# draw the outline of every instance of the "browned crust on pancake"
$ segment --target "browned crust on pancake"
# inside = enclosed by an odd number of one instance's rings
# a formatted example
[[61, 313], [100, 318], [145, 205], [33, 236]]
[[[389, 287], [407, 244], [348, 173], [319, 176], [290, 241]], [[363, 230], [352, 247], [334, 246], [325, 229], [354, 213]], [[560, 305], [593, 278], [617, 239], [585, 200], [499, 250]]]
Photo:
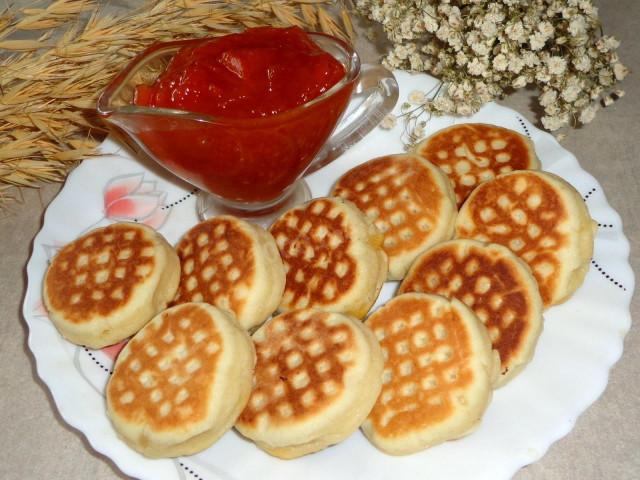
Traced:
[[70, 323], [81, 324], [93, 321], [97, 316], [105, 317], [130, 302], [136, 291], [136, 287], [147, 280], [158, 269], [154, 255], [156, 247], [142, 229], [123, 223], [119, 223], [93, 231], [63, 247], [54, 258], [45, 276], [45, 290], [49, 308], [55, 310]]
[[440, 241], [449, 239], [453, 234], [453, 226], [457, 210], [451, 185], [446, 176], [422, 157], [412, 154], [397, 154], [376, 158], [353, 168], [340, 178], [332, 191], [332, 195], [341, 197], [351, 201], [363, 212], [367, 215], [384, 235], [383, 247], [390, 261], [389, 279], [396, 280], [403, 278], [411, 261], [419, 252]]
[[474, 313], [457, 298], [449, 299], [439, 295], [419, 293], [406, 293], [395, 297], [374, 312], [365, 323], [379, 340], [385, 360], [382, 378], [382, 390], [371, 412], [361, 427], [368, 439], [386, 454], [401, 455], [417, 452], [446, 441], [456, 439], [469, 434], [478, 427], [493, 394], [492, 385], [496, 378], [498, 365], [497, 352], [493, 351], [486, 329]]
[[[459, 208], [475, 187], [479, 184], [501, 174], [516, 170], [540, 168], [540, 163], [535, 153], [535, 148], [530, 139], [512, 130], [488, 124], [473, 123], [455, 125], [436, 132], [416, 146], [415, 151], [445, 171], [453, 183]], [[492, 145], [493, 140], [505, 140], [499, 144]]]
[[383, 353], [373, 332], [353, 316], [311, 308], [307, 308], [284, 313], [274, 318], [255, 332], [253, 336], [258, 358], [254, 378], [254, 389], [247, 405], [236, 424], [238, 431], [255, 442], [265, 452], [283, 459], [295, 458], [315, 452], [340, 442], [355, 432], [365, 419], [380, 393], [383, 364]]
[[332, 324], [327, 321], [331, 314], [318, 310], [309, 310], [301, 321], [301, 313], [297, 311], [288, 312], [280, 315], [266, 325], [266, 341], [255, 342], [257, 359], [254, 377], [254, 386], [249, 402], [237, 421], [250, 428], [257, 428], [261, 417], [268, 417], [270, 426], [286, 425], [303, 421], [318, 414], [332, 405], [344, 391], [345, 376], [351, 362], [338, 360], [341, 354], [355, 348], [355, 339], [349, 326], [343, 323]]
[[336, 197], [327, 197], [312, 200], [288, 211], [272, 224], [269, 231], [274, 237], [284, 264], [286, 273], [286, 285], [279, 311], [310, 307], [322, 308], [344, 313], [360, 318], [366, 314], [374, 303], [387, 276], [388, 264], [386, 255], [382, 249], [383, 236], [370, 221], [352, 202]]
[[183, 304], [170, 308], [157, 315], [134, 336], [118, 355], [113, 374], [106, 388], [107, 413], [119, 437], [130, 446], [149, 458], [164, 458], [195, 454], [209, 447], [231, 428], [244, 407], [250, 395], [255, 357], [253, 342], [247, 332], [234, 318], [231, 312], [201, 302]]
[[248, 299], [237, 296], [237, 290], [243, 287], [250, 288], [255, 279], [255, 257], [253, 253], [254, 240], [236, 226], [232, 220], [220, 217], [210, 219], [195, 226], [184, 235], [176, 248], [181, 264], [180, 284], [172, 305], [188, 302], [205, 302], [237, 312], [242, 311]]
[[[319, 303], [332, 302], [335, 298], [327, 299], [322, 293], [326, 287], [330, 287], [337, 297], [354, 287], [356, 270], [356, 261], [348, 252], [351, 245], [351, 239], [345, 229], [345, 213], [340, 213], [332, 219], [325, 214], [332, 207], [331, 203], [321, 200], [316, 200], [307, 209], [295, 209], [287, 213], [269, 228], [276, 240], [283, 233], [287, 240], [283, 246], [278, 245], [283, 261], [288, 266], [285, 293], [291, 295], [289, 305], [296, 305], [301, 298], [309, 298], [309, 306]], [[309, 230], [323, 228], [335, 239], [333, 243], [325, 237], [317, 239], [311, 234], [301, 231], [305, 224], [309, 225]], [[344, 275], [327, 274], [327, 263], [331, 265], [340, 264], [344, 265]], [[304, 282], [296, 281], [297, 272], [303, 272], [305, 278], [315, 280]], [[314, 253], [312, 261], [305, 260], [304, 253], [308, 250]], [[312, 213], [314, 206], [318, 207], [318, 213]]]
[[[442, 310], [438, 318], [431, 318], [424, 299], [402, 298], [401, 301], [391, 302], [372, 314], [366, 322], [380, 340], [381, 347], [389, 353], [385, 360], [382, 391], [369, 416], [381, 436], [391, 437], [442, 422], [451, 416], [458, 408], [452, 394], [457, 389], [464, 389], [475, 380], [472, 372], [466, 367], [473, 351], [468, 333], [464, 328], [460, 328], [461, 319], [455, 309]], [[426, 323], [417, 327], [410, 325], [411, 319], [419, 319]], [[409, 398], [401, 393], [404, 388], [413, 392]], [[398, 412], [387, 420], [387, 413], [391, 410]], [[380, 330], [384, 330], [384, 338], [380, 339]], [[414, 408], [406, 408], [410, 403]]]
[[[162, 322], [159, 327], [157, 323], [147, 326], [143, 338], [135, 337], [127, 343], [128, 355], [119, 359], [107, 389], [107, 396], [111, 409], [121, 417], [133, 423], [145, 422], [155, 431], [178, 430], [186, 423], [190, 424], [203, 420], [207, 415], [211, 392], [208, 387], [216, 374], [218, 361], [225, 348], [224, 342], [209, 313], [196, 305], [184, 305], [178, 310], [169, 310], [162, 313]], [[166, 374], [163, 357], [168, 349], [179, 349], [186, 344], [189, 354], [183, 360], [178, 354], [165, 367], [171, 371], [171, 377]]]

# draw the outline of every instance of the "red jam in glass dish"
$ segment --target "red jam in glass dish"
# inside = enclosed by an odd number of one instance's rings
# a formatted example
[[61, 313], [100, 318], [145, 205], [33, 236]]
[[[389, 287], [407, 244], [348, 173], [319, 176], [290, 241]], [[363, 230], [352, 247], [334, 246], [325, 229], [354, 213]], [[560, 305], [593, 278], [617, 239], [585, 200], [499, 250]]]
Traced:
[[142, 82], [136, 86], [133, 97], [135, 105], [154, 108], [143, 108], [144, 112], [130, 111], [125, 118], [111, 120], [133, 135], [149, 154], [174, 173], [193, 184], [228, 201], [239, 203], [270, 202], [283, 196], [291, 185], [301, 176], [327, 140], [348, 104], [359, 70], [347, 72], [342, 63], [317, 45], [304, 31], [296, 27], [288, 28], [260, 27], [218, 38], [178, 42], [181, 47], [169, 62], [167, 67], [152, 83]]
[[229, 118], [252, 118], [273, 115], [306, 103], [327, 91], [345, 75], [345, 68], [334, 57], [317, 46], [304, 31], [296, 27], [284, 29], [261, 27], [246, 30], [243, 34], [233, 34], [205, 41], [196, 45], [182, 48], [172, 59], [167, 68], [151, 86], [138, 85], [134, 101], [138, 105], [171, 108]]

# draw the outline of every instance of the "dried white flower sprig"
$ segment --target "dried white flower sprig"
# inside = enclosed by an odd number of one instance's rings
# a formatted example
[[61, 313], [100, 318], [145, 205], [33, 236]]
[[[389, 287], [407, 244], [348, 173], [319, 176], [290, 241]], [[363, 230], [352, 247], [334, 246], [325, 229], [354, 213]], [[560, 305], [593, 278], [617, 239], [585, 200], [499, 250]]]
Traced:
[[440, 92], [444, 85], [442, 81], [427, 91], [417, 90], [410, 91], [406, 101], [401, 104], [399, 114], [389, 113], [382, 121], [380, 125], [382, 129], [389, 130], [394, 129], [398, 123], [399, 118], [403, 120], [403, 132], [400, 139], [402, 142], [405, 150], [410, 151], [425, 135], [425, 129], [427, 121], [434, 115], [438, 116], [444, 113], [436, 108], [436, 104], [441, 97]]
[[[607, 106], [625, 93], [615, 86], [630, 72], [619, 60], [616, 50], [620, 43], [613, 37], [603, 35], [596, 8], [591, 0], [355, 0], [357, 13], [381, 24], [393, 47], [383, 61], [387, 67], [429, 73], [446, 83], [437, 95], [429, 95], [418, 101], [419, 91], [403, 107], [403, 115], [412, 120], [421, 112], [469, 114], [476, 112], [480, 106], [516, 89], [532, 84], [540, 89], [539, 103], [544, 109], [543, 126], [552, 132], [565, 126], [589, 123], [594, 117], [600, 105]], [[418, 121], [413, 128], [421, 126]]]

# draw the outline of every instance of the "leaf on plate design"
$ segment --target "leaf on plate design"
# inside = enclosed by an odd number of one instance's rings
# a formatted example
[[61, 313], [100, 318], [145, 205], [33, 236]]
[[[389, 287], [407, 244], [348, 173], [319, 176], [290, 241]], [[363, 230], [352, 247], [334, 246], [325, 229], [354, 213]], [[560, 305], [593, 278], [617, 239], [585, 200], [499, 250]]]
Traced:
[[49, 263], [62, 248], [64, 245], [64, 243], [59, 243], [57, 244], [43, 244], [41, 245], [43, 249], [45, 252], [47, 259], [47, 263]]

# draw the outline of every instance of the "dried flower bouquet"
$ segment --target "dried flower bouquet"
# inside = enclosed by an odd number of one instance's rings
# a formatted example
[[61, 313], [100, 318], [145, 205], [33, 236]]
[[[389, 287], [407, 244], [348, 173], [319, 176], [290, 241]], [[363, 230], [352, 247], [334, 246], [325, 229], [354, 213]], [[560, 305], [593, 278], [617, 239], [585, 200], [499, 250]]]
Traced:
[[[625, 93], [615, 85], [627, 76], [628, 70], [619, 60], [616, 49], [620, 44], [614, 37], [603, 35], [597, 11], [592, 0], [355, 0], [357, 14], [381, 24], [393, 47], [383, 61], [388, 67], [428, 73], [442, 80], [445, 84], [436, 94], [426, 95], [422, 92], [414, 92], [404, 107], [405, 115], [414, 120], [425, 112], [434, 114], [453, 113], [465, 115], [475, 112], [483, 104], [491, 101], [514, 89], [535, 85], [540, 91], [538, 99], [545, 112], [541, 120], [546, 130], [555, 131], [567, 125], [586, 124], [593, 119], [600, 105], [607, 105]], [[410, 133], [412, 137], [420, 136], [418, 131]], [[394, 119], [387, 119], [388, 126]]]

